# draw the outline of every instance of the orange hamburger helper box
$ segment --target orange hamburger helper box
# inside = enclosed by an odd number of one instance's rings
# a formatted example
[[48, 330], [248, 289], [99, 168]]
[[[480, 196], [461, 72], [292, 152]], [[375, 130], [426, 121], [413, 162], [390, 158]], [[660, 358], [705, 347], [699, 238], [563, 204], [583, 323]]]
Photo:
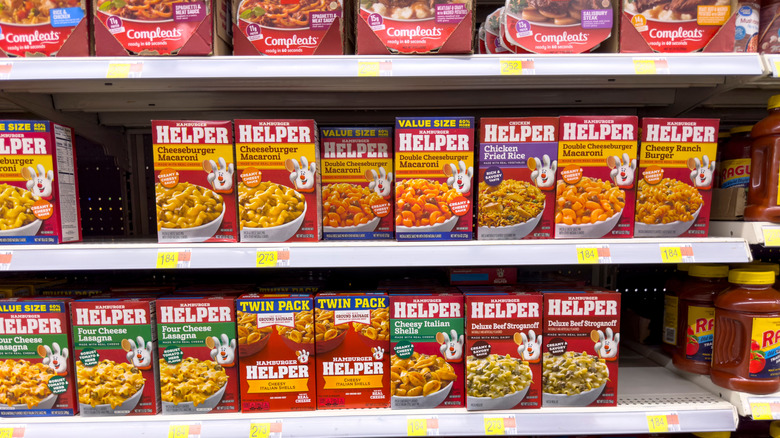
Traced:
[[562, 116], [560, 122], [555, 211], [555, 238], [632, 238], [634, 229], [635, 174], [637, 169], [638, 141], [638, 119], [634, 116]]
[[318, 241], [322, 238], [321, 185], [319, 135], [315, 120], [243, 120], [235, 120], [236, 152], [239, 177], [239, 204], [240, 238], [241, 242], [275, 242]]
[[426, 292], [422, 291], [390, 292], [390, 339], [392, 348], [390, 381], [391, 409], [424, 409], [440, 407], [465, 407], [463, 354], [464, 350], [464, 308], [463, 295], [458, 292]]
[[[468, 410], [532, 409], [541, 407], [542, 361], [541, 357], [542, 341], [542, 294], [531, 292], [508, 292], [498, 288], [487, 287], [475, 288], [465, 294], [466, 312], [466, 401]], [[507, 375], [500, 382], [496, 382], [496, 375]]]
[[317, 358], [317, 409], [366, 408], [385, 408], [390, 406], [390, 337], [389, 300], [386, 292], [328, 292], [317, 294], [315, 298], [315, 318], [316, 324], [315, 347]]
[[236, 312], [238, 336], [238, 351], [240, 368], [241, 412], [270, 411], [302, 411], [315, 409], [315, 328], [312, 296], [308, 294], [261, 294], [251, 293], [240, 296], [236, 302]]
[[321, 152], [322, 173], [323, 235], [326, 240], [359, 240], [392, 239], [394, 230], [393, 217], [393, 140], [391, 127], [343, 127], [322, 129]]
[[234, 298], [218, 296], [177, 296], [160, 298], [156, 301], [158, 349], [160, 369], [160, 383], [163, 414], [214, 413], [239, 412], [238, 362]]
[[0, 367], [0, 372], [3, 376], [0, 386], [0, 417], [43, 416], [69, 416], [78, 412], [76, 371], [73, 365], [69, 304], [71, 299], [36, 297], [32, 298], [16, 298], [0, 300]]
[[162, 243], [189, 242], [237, 242], [237, 233], [235, 177], [232, 125], [230, 121], [166, 121], [152, 120], [158, 241]]
[[640, 151], [640, 169], [637, 195], [635, 231], [635, 237], [708, 237], [713, 181], [716, 171], [716, 156], [719, 119], [681, 119], [643, 118], [642, 144]]
[[620, 293], [598, 290], [581, 290], [577, 291], [543, 291], [544, 300], [543, 385], [543, 406], [613, 406], [617, 405], [618, 365], [620, 332]]
[[400, 241], [429, 240], [471, 240], [473, 235], [473, 216], [474, 138], [474, 117], [423, 117], [419, 118], [397, 118], [395, 130], [395, 166], [396, 174], [395, 197], [396, 201], [395, 210], [396, 239]]

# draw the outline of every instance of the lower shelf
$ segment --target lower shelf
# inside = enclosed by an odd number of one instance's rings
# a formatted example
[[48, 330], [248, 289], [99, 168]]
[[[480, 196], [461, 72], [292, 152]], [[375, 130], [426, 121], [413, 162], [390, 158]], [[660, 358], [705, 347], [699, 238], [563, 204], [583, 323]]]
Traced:
[[419, 425], [418, 420], [434, 417], [437, 421], [424, 422], [427, 435], [456, 436], [486, 436], [486, 422], [502, 417], [507, 428], [514, 423], [518, 435], [538, 435], [648, 433], [650, 420], [658, 416], [677, 415], [679, 425], [669, 424], [669, 430], [682, 432], [731, 431], [736, 430], [738, 417], [734, 406], [691, 382], [625, 348], [622, 353], [619, 381], [619, 405], [611, 408], [543, 408], [539, 410], [469, 412], [463, 409], [399, 411], [385, 410], [352, 410], [257, 414], [220, 414], [196, 416], [170, 416], [107, 418], [34, 418], [2, 419], [0, 429], [14, 425], [25, 428], [24, 438], [49, 438], [53, 436], [109, 436], [113, 438], [162, 437], [171, 436], [172, 426], [190, 424], [188, 436], [207, 438], [250, 437], [250, 428], [281, 421], [272, 430], [281, 430], [281, 435], [258, 433], [255, 437], [387, 437], [410, 436], [409, 425]]

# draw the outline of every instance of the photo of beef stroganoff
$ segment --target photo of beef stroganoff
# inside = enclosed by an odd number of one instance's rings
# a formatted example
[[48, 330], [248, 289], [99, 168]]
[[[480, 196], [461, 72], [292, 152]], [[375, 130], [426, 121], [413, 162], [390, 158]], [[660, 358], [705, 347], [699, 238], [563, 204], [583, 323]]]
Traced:
[[498, 398], [521, 391], [530, 385], [532, 381], [532, 374], [528, 363], [508, 355], [492, 354], [484, 358], [477, 359], [473, 356], [467, 357], [467, 395], [474, 397], [485, 397]]
[[556, 356], [545, 352], [543, 358], [543, 375], [542, 380], [543, 392], [550, 394], [574, 395], [586, 392], [604, 385], [608, 379], [609, 375], [605, 360], [588, 354], [584, 352], [580, 353], [569, 351], [562, 355]]

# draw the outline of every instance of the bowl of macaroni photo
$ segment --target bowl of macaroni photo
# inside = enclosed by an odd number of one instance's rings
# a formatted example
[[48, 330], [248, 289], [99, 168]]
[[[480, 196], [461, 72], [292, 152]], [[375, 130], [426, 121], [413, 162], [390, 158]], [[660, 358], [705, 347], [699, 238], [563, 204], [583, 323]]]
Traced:
[[442, 404], [452, 390], [453, 382], [449, 381], [444, 383], [438, 390], [427, 395], [411, 396], [397, 396], [393, 395], [391, 398], [391, 409], [427, 409], [434, 408]]
[[635, 224], [635, 237], [676, 237], [686, 232], [696, 221], [701, 210], [702, 206], [700, 205], [696, 211], [692, 215], [691, 219], [683, 221], [680, 220], [667, 223], [657, 224], [648, 224], [638, 221]]
[[0, 236], [32, 236], [37, 234], [41, 227], [44, 222], [40, 219], [36, 219], [30, 223], [20, 227], [0, 230]]
[[355, 225], [351, 226], [335, 227], [327, 226], [323, 226], [323, 232], [330, 233], [346, 233], [367, 232], [371, 232], [375, 230], [379, 223], [381, 219], [380, 217], [375, 217], [364, 224]]
[[701, 211], [703, 204], [703, 199], [698, 189], [681, 181], [671, 178], [663, 178], [659, 183], [650, 185], [643, 179], [639, 181], [637, 193], [637, 203], [635, 217], [635, 237], [676, 237], [686, 232], [696, 221]]
[[[167, 414], [183, 414], [206, 413], [211, 411], [220, 403], [227, 387], [228, 376], [222, 366], [210, 360], [202, 361], [189, 357], [178, 363], [170, 366], [164, 359], [160, 359], [160, 378], [163, 412]], [[183, 380], [179, 381], [182, 376], [186, 376]]]
[[592, 224], [570, 225], [560, 223], [556, 223], [556, 238], [580, 238], [584, 239], [591, 238], [599, 238], [604, 236], [612, 230], [619, 221], [622, 215], [623, 210], [621, 210], [616, 212], [610, 217], [603, 221], [597, 222]]
[[167, 413], [184, 414], [193, 414], [210, 412], [212, 410], [220, 403], [225, 392], [227, 385], [222, 385], [222, 387], [215, 393], [196, 405], [194, 402], [190, 401], [177, 403], [164, 401], [162, 402], [163, 408]]
[[422, 354], [415, 352], [410, 356], [404, 359], [396, 355], [391, 355], [391, 409], [426, 409], [438, 407], [445, 401], [457, 379], [453, 366], [442, 357], [437, 355]]
[[128, 414], [135, 408], [143, 394], [145, 384], [122, 403], [114, 407], [110, 404], [99, 404], [94, 406], [81, 402], [79, 407], [81, 415], [86, 416], [111, 416], [109, 415], [123, 416]]
[[35, 405], [29, 406], [25, 403], [21, 403], [8, 406], [0, 406], [0, 411], [5, 410], [22, 410], [39, 409], [43, 410], [50, 409], [54, 406], [58, 398], [58, 394], [53, 394], [53, 393], [42, 399]]
[[247, 187], [244, 183], [239, 183], [239, 216], [241, 227], [241, 239], [245, 241], [284, 242], [292, 238], [302, 225], [308, 209], [308, 204], [302, 194], [292, 188], [269, 182], [263, 182], [255, 187]]
[[157, 216], [159, 237], [159, 242], [203, 242], [214, 236], [219, 229], [225, 214], [223, 198], [215, 192], [207, 188], [188, 183], [182, 182], [171, 188], [165, 188], [160, 183], [156, 185]]

